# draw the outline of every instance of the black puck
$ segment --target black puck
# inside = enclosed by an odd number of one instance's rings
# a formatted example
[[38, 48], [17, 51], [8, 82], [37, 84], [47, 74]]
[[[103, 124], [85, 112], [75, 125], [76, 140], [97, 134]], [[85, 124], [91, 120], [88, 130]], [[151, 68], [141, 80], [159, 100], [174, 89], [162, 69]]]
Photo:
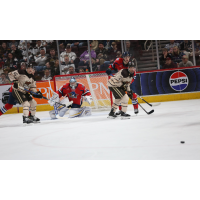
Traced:
[[179, 142], [182, 143], [182, 144], [186, 142], [184, 141]]

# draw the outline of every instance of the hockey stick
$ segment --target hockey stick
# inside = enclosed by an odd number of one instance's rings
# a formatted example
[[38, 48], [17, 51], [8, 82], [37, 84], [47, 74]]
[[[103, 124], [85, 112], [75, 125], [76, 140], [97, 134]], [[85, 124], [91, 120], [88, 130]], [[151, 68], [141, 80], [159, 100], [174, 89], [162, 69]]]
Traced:
[[136, 94], [138, 97], [150, 106], [153, 107], [151, 106], [156, 106], [161, 104], [159, 103], [155, 103], [157, 104], [153, 105], [149, 103], [140, 96], [137, 94]]
[[[62, 104], [58, 102], [54, 102], [65, 107], [67, 107], [71, 105], [72, 103], [69, 102], [68, 104]], [[24, 90], [32, 94], [37, 95], [39, 94], [36, 93], [31, 91], [24, 88], [23, 89], [23, 90]], [[47, 98], [42, 95], [42, 98], [46, 100], [51, 100]], [[20, 86], [20, 89], [22, 89], [22, 88]]]
[[146, 111], [140, 104], [139, 102], [138, 104], [148, 115], [153, 113], [155, 111], [153, 110], [152, 110], [149, 112]]

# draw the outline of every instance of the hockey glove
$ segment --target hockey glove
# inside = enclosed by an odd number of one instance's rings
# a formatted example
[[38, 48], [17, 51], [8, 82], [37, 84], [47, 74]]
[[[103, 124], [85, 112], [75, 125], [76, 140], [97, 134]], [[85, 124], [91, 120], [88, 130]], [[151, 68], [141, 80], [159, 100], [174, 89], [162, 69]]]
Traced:
[[127, 91], [128, 98], [129, 97], [132, 101], [133, 97], [133, 94], [132, 89], [131, 91]]
[[111, 75], [112, 71], [108, 68], [106, 71], [107, 75]]
[[85, 95], [84, 100], [90, 104], [91, 104], [92, 100], [92, 96], [86, 96]]
[[32, 94], [32, 96], [36, 98], [40, 98], [40, 100], [43, 96], [41, 92], [39, 91], [37, 91], [36, 94]]
[[14, 80], [13, 82], [14, 84], [13, 85], [15, 89], [18, 89], [18, 82], [19, 84], [18, 80]]

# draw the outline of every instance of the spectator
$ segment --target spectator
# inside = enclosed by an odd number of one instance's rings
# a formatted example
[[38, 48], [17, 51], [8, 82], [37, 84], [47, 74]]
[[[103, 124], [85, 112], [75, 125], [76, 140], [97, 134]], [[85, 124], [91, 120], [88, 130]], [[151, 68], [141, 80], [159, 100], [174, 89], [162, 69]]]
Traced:
[[170, 40], [170, 43], [165, 46], [165, 49], [166, 47], [169, 53], [173, 53], [173, 47], [177, 46], [179, 49], [179, 43], [175, 43], [175, 41], [174, 40]]
[[45, 64], [47, 59], [47, 57], [45, 53], [45, 51], [46, 50], [42, 49], [40, 50], [40, 54], [35, 56], [35, 61], [37, 65], [35, 68], [36, 68], [36, 71], [42, 71], [46, 68]]
[[44, 75], [41, 80], [43, 81], [47, 80], [51, 80], [52, 78], [50, 74], [50, 72], [47, 68], [46, 70], [45, 68]]
[[4, 75], [5, 73], [6, 79], [7, 79], [11, 82], [8, 76], [8, 74], [10, 71], [10, 69], [6, 68], [3, 70]]
[[51, 67], [48, 61], [45, 65], [46, 66], [45, 71], [47, 68], [50, 72], [51, 74]]
[[60, 75], [59, 64], [59, 60], [57, 59], [54, 64], [53, 68], [51, 69], [51, 73], [52, 77], [56, 75]]
[[[80, 55], [80, 59], [79, 66], [86, 66], [86, 64], [88, 69], [89, 67], [89, 51], [87, 50], [85, 51]], [[91, 60], [93, 65], [95, 64], [96, 54], [96, 52], [92, 49], [91, 45], [92, 46], [90, 43]]]
[[185, 40], [180, 44], [180, 50], [184, 50], [188, 52], [191, 52], [192, 50], [192, 45], [191, 41]]
[[135, 56], [134, 53], [134, 49], [135, 48], [131, 47], [131, 42], [128, 40], [126, 40], [126, 51], [127, 51], [132, 55], [130, 56]]
[[5, 73], [1, 73], [0, 84], [7, 84], [11, 82], [7, 79], [6, 80], [6, 76]]
[[45, 49], [44, 50], [46, 54], [46, 48], [42, 45], [42, 41], [41, 40], [37, 40], [37, 42], [35, 43], [37, 43], [33, 50], [33, 54], [36, 55], [37, 55], [38, 51], [39, 53], [41, 49]]
[[60, 52], [64, 52], [65, 50], [64, 44], [62, 42], [59, 46], [59, 50]]
[[[26, 48], [26, 44], [25, 40], [20, 40], [18, 47], [18, 49], [22, 50]], [[30, 43], [28, 44], [32, 43], [32, 40], [27, 40], [27, 43]]]
[[69, 56], [67, 55], [64, 56], [65, 62], [62, 62], [61, 65], [62, 74], [67, 74], [68, 71], [70, 66], [72, 66], [74, 69], [75, 71], [75, 65], [70, 63], [69, 58]]
[[1, 49], [1, 54], [5, 54], [5, 56], [9, 55], [7, 54], [10, 53], [11, 49], [7, 47], [7, 46], [6, 42], [3, 42], [0, 49]]
[[17, 58], [13, 58], [13, 54], [12, 53], [8, 53], [8, 57], [7, 60], [5, 60], [4, 70], [6, 68], [11, 71], [18, 69], [17, 68], [18, 61]]
[[[28, 53], [31, 52], [29, 53], [33, 54], [33, 48], [30, 44], [30, 42], [27, 42]], [[26, 56], [26, 45], [22, 50], [22, 55], [25, 56]]]
[[167, 48], [163, 48], [161, 57], [160, 58], [160, 65], [163, 66], [165, 64], [167, 56], [168, 57], [172, 58], [172, 55], [169, 53], [168, 52]]
[[73, 66], [70, 66], [69, 69], [70, 70], [66, 73], [69, 74], [75, 74], [76, 73]]
[[122, 55], [121, 51], [117, 51], [116, 59], [117, 58], [122, 58]]
[[97, 56], [96, 62], [97, 66], [98, 64], [101, 65], [105, 62], [108, 57], [107, 53], [108, 53], [106, 49], [104, 48], [104, 44], [101, 42], [99, 42], [98, 47], [96, 50], [96, 58]]
[[91, 46], [93, 50], [96, 50], [98, 47], [98, 40], [94, 40], [91, 42]]
[[193, 63], [190, 61], [188, 61], [188, 56], [184, 55], [183, 54], [182, 60], [183, 61], [179, 63], [179, 67], [188, 67], [193, 66]]
[[79, 73], [85, 73], [84, 69], [82, 68], [80, 68], [79, 71]]
[[18, 42], [15, 41], [17, 40], [10, 40], [10, 42], [8, 46], [10, 49], [12, 45], [15, 45], [17, 47], [18, 46]]
[[[33, 62], [34, 60], [34, 56], [35, 55], [31, 54], [31, 52], [28, 52], [29, 62]], [[28, 60], [27, 61], [27, 56], [25, 54], [23, 57], [23, 62], [27, 62]]]
[[[0, 61], [0, 74], [3, 73], [3, 68], [4, 62], [2, 61]], [[0, 58], [0, 60], [1, 60], [1, 59]]]
[[167, 57], [166, 59], [166, 63], [163, 65], [162, 69], [168, 69], [173, 68], [177, 68], [177, 64], [174, 63], [171, 59], [171, 57]]
[[60, 54], [60, 58], [61, 62], [65, 62], [64, 57], [66, 55], [70, 56], [69, 57], [69, 61], [70, 63], [74, 63], [74, 61], [76, 58], [76, 54], [73, 52], [71, 52], [71, 46], [68, 44], [65, 50], [66, 50], [66, 51]]
[[57, 57], [59, 56], [55, 55], [55, 49], [51, 48], [53, 49], [50, 49], [50, 54], [47, 58], [47, 62], [49, 62], [50, 66], [54, 66], [55, 61], [59, 58]]
[[109, 40], [105, 40], [107, 41], [103, 41], [105, 49], [109, 50], [111, 47], [111, 45], [113, 41]]
[[15, 45], [11, 45], [11, 52], [13, 55], [13, 57], [18, 59], [18, 60], [22, 59], [22, 51], [18, 49], [17, 49]]
[[110, 63], [109, 64], [114, 62], [114, 61], [116, 58], [118, 50], [117, 47], [117, 43], [116, 42], [112, 42], [112, 45], [110, 49], [109, 50], [109, 61]]
[[182, 56], [185, 55], [181, 52], [180, 52], [178, 47], [176, 46], [174, 46], [173, 49], [172, 58], [173, 62], [178, 64], [179, 63], [182, 61]]
[[71, 47], [76, 46], [78, 47], [87, 46], [87, 41], [85, 40], [74, 40], [76, 41], [72, 41]]

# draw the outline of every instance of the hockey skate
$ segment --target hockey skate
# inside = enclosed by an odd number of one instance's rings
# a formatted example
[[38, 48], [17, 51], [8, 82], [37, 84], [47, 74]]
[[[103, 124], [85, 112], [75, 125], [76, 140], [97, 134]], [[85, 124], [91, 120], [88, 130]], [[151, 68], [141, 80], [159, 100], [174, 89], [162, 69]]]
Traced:
[[29, 118], [30, 119], [34, 122], [32, 123], [40, 123], [40, 119], [35, 116], [30, 115]]
[[115, 113], [117, 117], [121, 117], [120, 116], [122, 112], [120, 109], [119, 111]]
[[135, 110], [134, 108], [134, 113], [137, 114], [139, 113], [139, 111], [137, 107]]
[[23, 122], [24, 124], [28, 124], [33, 123], [33, 120], [28, 117], [24, 116], [23, 117]]
[[113, 109], [111, 109], [111, 110], [108, 117], [107, 118], [115, 119], [117, 117]]
[[130, 119], [131, 115], [127, 114], [122, 111], [121, 112], [121, 119]]

